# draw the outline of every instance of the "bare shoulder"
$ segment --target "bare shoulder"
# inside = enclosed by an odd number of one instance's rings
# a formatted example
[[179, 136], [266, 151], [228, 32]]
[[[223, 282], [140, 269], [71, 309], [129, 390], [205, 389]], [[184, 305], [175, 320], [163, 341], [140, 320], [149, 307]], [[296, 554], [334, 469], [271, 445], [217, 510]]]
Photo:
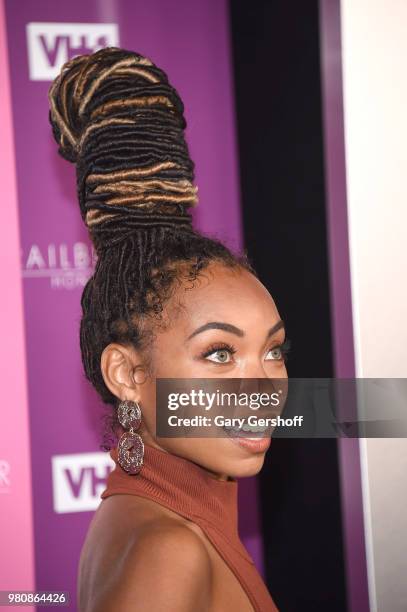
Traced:
[[120, 562], [114, 572], [104, 603], [100, 608], [107, 612], [111, 609], [127, 612], [136, 611], [141, 612], [154, 610], [156, 612], [206, 612], [210, 609], [212, 577], [212, 568], [210, 558], [204, 543], [198, 535], [186, 525], [173, 520], [163, 520], [146, 524], [129, 544]]

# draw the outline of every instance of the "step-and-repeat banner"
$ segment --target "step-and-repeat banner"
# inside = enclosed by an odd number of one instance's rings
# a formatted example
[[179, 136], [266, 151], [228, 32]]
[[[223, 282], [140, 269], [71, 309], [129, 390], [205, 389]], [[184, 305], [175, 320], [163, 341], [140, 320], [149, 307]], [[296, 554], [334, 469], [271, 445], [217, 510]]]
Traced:
[[[128, 0], [71, 0], [65, 3], [35, 0], [18, 3], [6, 0], [3, 5], [6, 30], [18, 207], [24, 314], [32, 485], [32, 509], [26, 503], [26, 513], [33, 513], [36, 590], [70, 590], [72, 601], [71, 608], [75, 609], [76, 575], [80, 551], [89, 523], [98, 504], [111, 464], [109, 454], [100, 450], [102, 418], [106, 408], [83, 375], [79, 344], [80, 296], [94, 264], [94, 254], [81, 219], [76, 199], [74, 167], [58, 156], [48, 120], [48, 88], [63, 63], [78, 54], [89, 53], [105, 46], [119, 46], [145, 54], [166, 71], [185, 102], [188, 140], [192, 156], [196, 163], [196, 182], [199, 188], [200, 204], [194, 213], [196, 226], [225, 240], [233, 249], [241, 246], [235, 126], [227, 1], [151, 0], [143, 2]], [[242, 538], [261, 570], [261, 549], [255, 479], [240, 481], [240, 517]], [[17, 502], [18, 482], [13, 482], [13, 465], [7, 463], [8, 456], [0, 457], [10, 474], [8, 495]], [[23, 540], [18, 543], [22, 565], [25, 561]], [[16, 431], [14, 446], [26, 442]], [[13, 412], [10, 406], [8, 419], [13, 420]]]

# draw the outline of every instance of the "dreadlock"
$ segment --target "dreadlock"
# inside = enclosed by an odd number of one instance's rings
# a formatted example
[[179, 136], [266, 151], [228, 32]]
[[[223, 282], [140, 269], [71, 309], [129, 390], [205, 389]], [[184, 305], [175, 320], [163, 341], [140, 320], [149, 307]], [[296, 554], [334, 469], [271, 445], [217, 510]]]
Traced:
[[[177, 92], [169, 83], [166, 74], [145, 57], [133, 52], [111, 47], [89, 55], [78, 56], [64, 65], [49, 91], [50, 121], [61, 156], [76, 164], [77, 191], [81, 214], [97, 253], [96, 269], [84, 288], [81, 300], [80, 348], [85, 375], [105, 403], [115, 406], [118, 400], [105, 385], [100, 366], [102, 350], [112, 342], [133, 345], [136, 349], [145, 350], [152, 337], [142, 320], [152, 314], [159, 317], [176, 281], [186, 269], [187, 276], [192, 282], [209, 263], [216, 261], [230, 267], [242, 267], [255, 274], [246, 254], [236, 255], [216, 238], [202, 235], [193, 228], [190, 208], [197, 206], [197, 188], [193, 185], [194, 168], [184, 136], [185, 124], [183, 103]], [[117, 422], [114, 410], [110, 423], [113, 432]]]

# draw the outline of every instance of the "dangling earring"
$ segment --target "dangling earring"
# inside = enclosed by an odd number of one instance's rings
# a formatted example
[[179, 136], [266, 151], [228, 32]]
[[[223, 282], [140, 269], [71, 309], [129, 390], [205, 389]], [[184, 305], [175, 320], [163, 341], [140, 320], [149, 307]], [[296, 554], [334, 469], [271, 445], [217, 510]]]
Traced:
[[130, 400], [122, 400], [118, 406], [118, 419], [121, 425], [125, 428], [129, 428], [129, 431], [123, 433], [119, 440], [118, 447], [118, 462], [125, 471], [131, 474], [138, 474], [143, 464], [144, 448], [144, 444], [139, 434], [135, 433], [134, 429], [139, 429], [141, 422], [141, 410], [139, 404]]

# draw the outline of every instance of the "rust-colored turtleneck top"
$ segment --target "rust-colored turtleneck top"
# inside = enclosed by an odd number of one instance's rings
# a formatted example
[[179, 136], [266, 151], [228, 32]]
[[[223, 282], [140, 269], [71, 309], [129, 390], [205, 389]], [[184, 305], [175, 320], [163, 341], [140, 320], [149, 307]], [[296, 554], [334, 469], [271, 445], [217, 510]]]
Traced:
[[213, 477], [200, 466], [183, 458], [149, 446], [145, 444], [144, 461], [141, 471], [136, 475], [131, 475], [124, 471], [118, 462], [117, 448], [111, 449], [110, 454], [116, 465], [108, 477], [106, 488], [101, 495], [102, 499], [117, 494], [131, 494], [150, 499], [197, 524], [236, 576], [246, 593], [256, 612], [279, 612], [276, 607], [253, 561], [240, 539], [238, 532], [237, 493], [238, 483], [236, 479], [220, 480]]

